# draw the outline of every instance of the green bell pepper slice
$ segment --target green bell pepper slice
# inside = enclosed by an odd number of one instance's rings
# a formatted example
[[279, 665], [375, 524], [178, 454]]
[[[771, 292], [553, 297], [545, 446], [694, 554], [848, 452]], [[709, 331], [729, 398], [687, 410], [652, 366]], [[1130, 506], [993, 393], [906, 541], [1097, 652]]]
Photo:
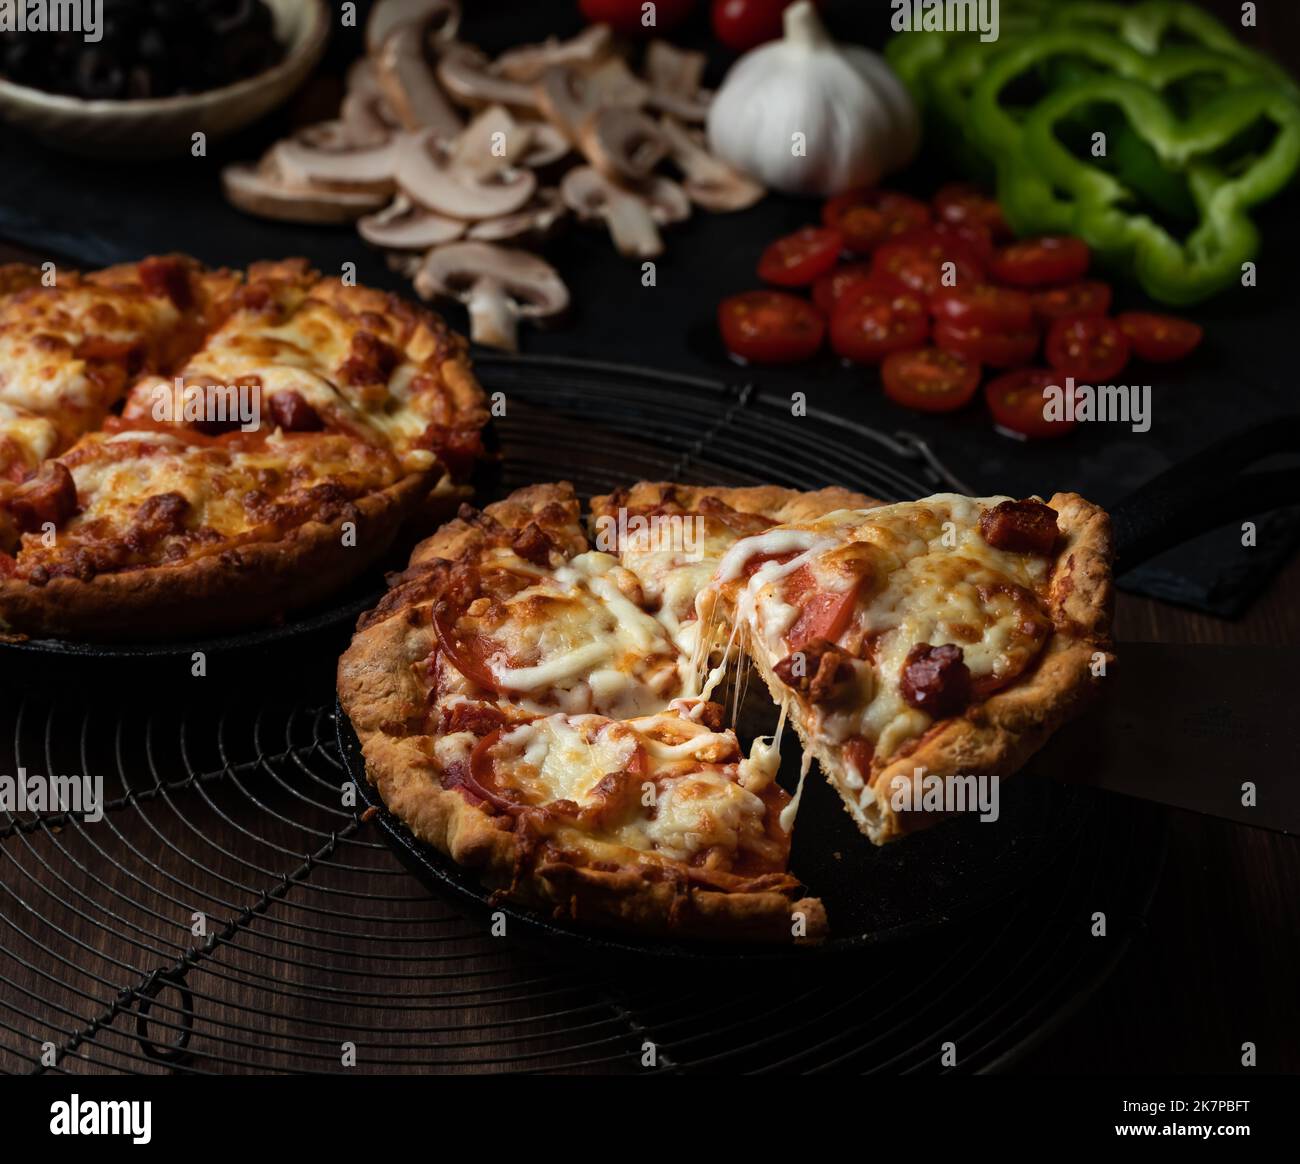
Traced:
[[[1144, 288], [1161, 301], [1177, 305], [1198, 302], [1240, 278], [1242, 264], [1254, 257], [1259, 235], [1248, 214], [1250, 208], [1282, 190], [1300, 165], [1300, 107], [1270, 82], [1228, 89], [1184, 120], [1175, 116], [1157, 90], [1132, 79], [1112, 77], [1083, 82], [1044, 98], [1025, 118], [1021, 138], [1024, 163], [1013, 176], [1019, 187], [1039, 187], [1036, 197], [1054, 204], [1055, 228], [1082, 236], [1105, 258], [1128, 265]], [[1182, 243], [1147, 215], [1132, 211], [1132, 192], [1119, 178], [1073, 156], [1056, 137], [1056, 125], [1086, 104], [1116, 104], [1166, 165], [1183, 171], [1200, 218]], [[1241, 173], [1230, 177], [1213, 158], [1226, 142], [1242, 134], [1262, 118], [1273, 123], [1277, 131], [1267, 150]], [[1059, 198], [1054, 191], [1068, 191], [1068, 198]]]

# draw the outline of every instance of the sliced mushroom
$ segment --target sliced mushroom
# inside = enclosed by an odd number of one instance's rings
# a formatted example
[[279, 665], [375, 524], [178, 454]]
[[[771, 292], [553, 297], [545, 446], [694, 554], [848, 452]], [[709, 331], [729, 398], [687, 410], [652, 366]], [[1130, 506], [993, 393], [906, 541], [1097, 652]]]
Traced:
[[616, 106], [600, 110], [581, 127], [578, 134], [580, 147], [593, 166], [608, 177], [621, 180], [639, 181], [647, 178], [668, 152], [669, 146], [657, 123], [636, 109]]
[[346, 128], [347, 137], [355, 146], [376, 145], [388, 140], [396, 130], [400, 129], [400, 123], [383, 95], [376, 93], [349, 92], [344, 98], [340, 108], [340, 120]]
[[450, 138], [462, 130], [462, 122], [442, 91], [432, 68], [425, 57], [423, 34], [418, 24], [406, 24], [395, 30], [384, 42], [375, 59], [377, 78], [387, 100], [405, 128], [413, 130], [428, 128]]
[[521, 165], [532, 143], [534, 131], [533, 123], [522, 123], [515, 120], [504, 106], [492, 105], [481, 110], [459, 135], [450, 148], [450, 165], [473, 173], [483, 175], [494, 173], [506, 168]]
[[457, 44], [452, 46], [441, 56], [437, 68], [437, 77], [442, 86], [455, 101], [470, 108], [476, 108], [492, 104], [500, 104], [519, 111], [536, 111], [536, 100], [532, 86], [507, 79], [492, 73], [488, 56], [470, 45]]
[[538, 242], [544, 241], [568, 212], [557, 188], [540, 189], [532, 202], [513, 214], [480, 222], [470, 227], [466, 237], [487, 242], [517, 241], [523, 239]]
[[372, 10], [366, 26], [366, 42], [369, 53], [378, 53], [393, 33], [405, 25], [416, 25], [423, 40], [427, 36], [430, 42], [436, 46], [450, 44], [455, 38], [460, 23], [461, 7], [458, 0], [378, 0]]
[[612, 51], [612, 40], [610, 26], [602, 24], [588, 26], [581, 34], [569, 40], [551, 37], [541, 44], [527, 45], [507, 51], [497, 58], [493, 69], [497, 74], [511, 80], [527, 83], [537, 80], [548, 67], [559, 65], [593, 66], [608, 57]]
[[650, 89], [646, 102], [659, 110], [686, 122], [702, 122], [706, 120], [713, 94], [700, 88], [707, 60], [705, 54], [683, 50], [663, 40], [655, 40], [648, 46], [644, 66]]
[[[373, 145], [353, 146], [344, 131], [332, 133], [315, 126], [314, 131], [278, 143], [271, 149], [275, 166], [288, 182], [332, 190], [372, 192], [384, 195], [392, 193], [398, 152], [396, 139]], [[342, 123], [326, 123], [326, 126], [338, 126]]]
[[656, 225], [683, 220], [690, 215], [690, 201], [680, 186], [666, 179], [654, 178], [636, 188], [624, 186], [610, 180], [591, 167], [578, 167], [568, 173], [562, 182], [561, 193], [566, 204], [584, 221], [604, 221], [619, 252], [625, 256], [643, 258], [655, 257], [663, 252], [663, 242]]
[[649, 88], [634, 77], [621, 59], [615, 58], [589, 73], [569, 66], [552, 66], [544, 72], [534, 88], [536, 102], [543, 115], [575, 145], [579, 145], [582, 128], [595, 116], [605, 110], [615, 107], [640, 108]]
[[549, 122], [543, 121], [526, 123], [531, 131], [531, 141], [520, 163], [533, 169], [540, 169], [552, 165], [567, 156], [571, 150], [571, 144], [562, 132]]
[[456, 242], [429, 251], [415, 277], [415, 289], [423, 298], [452, 297], [465, 304], [469, 313], [472, 339], [479, 344], [517, 351], [517, 329], [520, 318], [539, 319], [563, 312], [569, 301], [568, 291], [555, 270], [540, 257], [525, 251], [495, 246], [484, 242]]
[[287, 221], [321, 224], [348, 223], [383, 206], [385, 195], [362, 191], [328, 190], [288, 181], [272, 167], [237, 164], [225, 167], [222, 172], [223, 189], [228, 200], [239, 209], [256, 216]]
[[476, 221], [512, 213], [524, 206], [532, 196], [537, 186], [536, 177], [526, 169], [506, 168], [486, 173], [478, 173], [451, 165], [447, 150], [439, 148], [438, 138], [434, 130], [419, 134], [403, 135], [397, 150], [396, 179], [401, 191], [418, 204], [437, 213], [468, 221]]
[[376, 246], [400, 250], [422, 250], [456, 240], [464, 235], [467, 224], [461, 220], [439, 215], [415, 204], [404, 195], [398, 194], [390, 205], [378, 213], [360, 219], [357, 225], [362, 238]]
[[670, 118], [663, 118], [659, 126], [670, 148], [672, 161], [684, 174], [684, 188], [691, 201], [713, 212], [730, 212], [748, 208], [765, 196], [765, 188], [743, 175], [711, 154], [686, 128]]

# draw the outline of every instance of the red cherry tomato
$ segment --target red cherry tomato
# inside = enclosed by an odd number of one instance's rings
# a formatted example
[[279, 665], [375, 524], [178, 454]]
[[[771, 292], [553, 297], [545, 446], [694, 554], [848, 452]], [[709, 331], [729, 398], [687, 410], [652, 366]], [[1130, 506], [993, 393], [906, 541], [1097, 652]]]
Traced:
[[812, 293], [813, 301], [828, 317], [832, 314], [835, 306], [843, 295], [850, 289], [860, 289], [871, 283], [870, 264], [866, 262], [841, 264], [814, 281]]
[[649, 37], [670, 29], [682, 23], [695, 7], [696, 0], [658, 0], [654, 7], [655, 24], [648, 26], [643, 23], [643, 12], [645, 7], [641, 0], [579, 0], [580, 10], [589, 23], [608, 23], [615, 31], [624, 35]]
[[931, 218], [930, 210], [923, 202], [900, 193], [872, 188], [865, 188], [847, 192], [831, 199], [823, 205], [822, 224], [840, 231], [846, 248], [856, 253], [868, 253], [881, 243], [929, 225]]
[[857, 579], [841, 590], [817, 590], [818, 583], [810, 568], [806, 566], [790, 575], [783, 590], [785, 601], [799, 609], [799, 613], [784, 636], [790, 651], [797, 651], [813, 639], [824, 639], [834, 643], [847, 628], [855, 610], [861, 579]]
[[743, 360], [759, 363], [787, 363], [809, 359], [820, 348], [825, 332], [825, 321], [813, 305], [804, 299], [782, 292], [761, 290], [743, 293], [724, 300], [719, 306], [718, 321], [723, 343], [732, 354]]
[[1043, 368], [1021, 368], [995, 378], [985, 385], [985, 398], [996, 423], [1002, 429], [1014, 435], [1031, 438], [1047, 438], [1065, 435], [1075, 427], [1076, 421], [1048, 419], [1047, 410], [1049, 401], [1045, 393], [1049, 387], [1063, 388], [1059, 373]]
[[997, 202], [975, 186], [964, 183], [952, 183], [941, 188], [933, 198], [935, 215], [939, 222], [960, 225], [972, 224], [986, 229], [994, 239], [1006, 239], [1011, 237], [1011, 232], [1005, 221], [1000, 207]]
[[[883, 245], [873, 254], [872, 267], [873, 274], [897, 279], [908, 287], [928, 297], [946, 286], [961, 288], [976, 286], [984, 281], [983, 267], [968, 247], [950, 238], [931, 231], [915, 233], [906, 238]], [[948, 263], [954, 264], [951, 270], [945, 269]]]
[[[714, 0], [712, 11], [712, 24], [716, 37], [729, 48], [738, 52], [743, 52], [760, 44], [779, 38], [783, 32], [783, 11], [795, 0]], [[822, 0], [813, 0], [819, 7]]]
[[1154, 313], [1131, 312], [1119, 315], [1116, 320], [1136, 353], [1142, 359], [1154, 362], [1168, 362], [1182, 359], [1200, 344], [1203, 333], [1202, 328], [1193, 322], [1172, 316]]
[[894, 402], [909, 408], [930, 412], [947, 412], [962, 407], [973, 397], [979, 385], [980, 373], [979, 364], [940, 349], [929, 347], [891, 353], [882, 364], [882, 377], [885, 393]]
[[1034, 327], [1017, 330], [988, 329], [975, 324], [967, 326], [942, 319], [935, 322], [934, 343], [942, 349], [972, 361], [999, 368], [1015, 367], [1028, 364], [1038, 349], [1039, 335]]
[[757, 270], [759, 277], [765, 281], [782, 286], [805, 286], [833, 268], [843, 245], [842, 235], [834, 229], [809, 226], [800, 229], [769, 244], [760, 258]]
[[986, 265], [994, 256], [996, 249], [992, 235], [987, 227], [974, 223], [957, 224], [946, 222], [938, 222], [933, 225], [902, 236], [902, 239], [909, 239], [916, 234], [927, 233], [933, 236], [954, 241], [980, 261], [981, 265]]
[[996, 253], [989, 267], [990, 273], [997, 281], [1017, 286], [1039, 287], [1068, 282], [1082, 277], [1087, 271], [1090, 261], [1090, 250], [1081, 239], [1068, 236], [1041, 236], [1017, 241], [1002, 248]]
[[875, 284], [848, 292], [842, 297], [831, 318], [830, 333], [832, 348], [843, 358], [865, 363], [876, 362], [889, 353], [904, 348], [916, 347], [926, 339], [929, 323], [924, 302], [921, 297], [905, 289], [893, 290]]
[[985, 284], [969, 287], [942, 288], [931, 297], [931, 310], [935, 317], [965, 327], [975, 326], [989, 330], [1021, 331], [1030, 328], [1033, 322], [1033, 302], [1030, 296], [1022, 291]]
[[1116, 321], [1102, 317], [1066, 317], [1054, 321], [1048, 332], [1045, 349], [1046, 361], [1062, 375], [1074, 377], [1077, 381], [1095, 384], [1115, 376], [1125, 367], [1129, 358], [1129, 342]]
[[1112, 295], [1111, 287], [1102, 281], [1085, 280], [1033, 293], [1033, 305], [1038, 317], [1047, 322], [1066, 316], [1103, 316], [1109, 311]]

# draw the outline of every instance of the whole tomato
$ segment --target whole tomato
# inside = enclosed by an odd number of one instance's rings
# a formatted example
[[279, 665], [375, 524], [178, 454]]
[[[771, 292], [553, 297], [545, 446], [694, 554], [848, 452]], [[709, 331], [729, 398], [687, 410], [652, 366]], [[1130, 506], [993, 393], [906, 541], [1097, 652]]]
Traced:
[[647, 0], [579, 0], [579, 7], [584, 17], [591, 23], [607, 23], [617, 33], [634, 36], [651, 36], [679, 25], [688, 17], [696, 5], [696, 0], [656, 0], [653, 5], [654, 23], [649, 25], [643, 23], [644, 13], [651, 10]]
[[[795, 0], [714, 0], [712, 11], [713, 28], [717, 38], [728, 47], [738, 52], [744, 52], [760, 44], [779, 38], [783, 32], [783, 12]], [[814, 0], [815, 5], [820, 8], [823, 0]]]

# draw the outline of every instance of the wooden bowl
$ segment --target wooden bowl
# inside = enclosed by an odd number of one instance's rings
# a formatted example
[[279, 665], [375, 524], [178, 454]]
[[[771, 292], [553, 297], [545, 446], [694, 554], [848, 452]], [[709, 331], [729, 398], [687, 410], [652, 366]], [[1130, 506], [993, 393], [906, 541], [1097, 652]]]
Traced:
[[157, 157], [191, 152], [193, 133], [204, 132], [210, 141], [241, 129], [279, 106], [299, 87], [322, 57], [328, 39], [330, 11], [327, 0], [266, 0], [274, 16], [275, 35], [286, 47], [285, 58], [272, 69], [221, 88], [173, 97], [119, 100], [87, 100], [19, 85], [0, 77], [0, 118], [32, 134], [53, 148], [94, 157]]

